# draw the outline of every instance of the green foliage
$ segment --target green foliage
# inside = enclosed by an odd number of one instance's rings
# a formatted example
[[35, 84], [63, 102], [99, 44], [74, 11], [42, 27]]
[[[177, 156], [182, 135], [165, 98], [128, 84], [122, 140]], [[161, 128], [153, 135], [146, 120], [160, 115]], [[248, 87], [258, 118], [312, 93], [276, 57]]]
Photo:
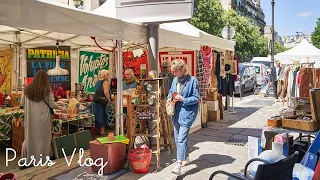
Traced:
[[289, 50], [289, 48], [286, 48], [286, 47], [279, 44], [280, 43], [275, 42], [274, 49], [274, 53], [276, 54]]
[[235, 37], [236, 41], [236, 54], [240, 57], [248, 57], [263, 56], [267, 56], [268, 54], [268, 41], [260, 32], [258, 27], [256, 27], [249, 22], [245, 17], [239, 16], [238, 15], [234, 10], [230, 10], [226, 12], [225, 11], [224, 17], [231, 26], [235, 29], [236, 35]]
[[239, 16], [234, 10], [224, 11], [221, 4], [220, 0], [195, 0], [194, 9], [194, 14], [190, 22], [194, 26], [210, 34], [221, 37], [221, 31], [228, 23], [235, 29], [236, 35], [235, 37], [236, 41], [235, 51], [236, 55], [240, 58], [251, 58], [255, 56], [268, 56], [268, 42], [266, 38], [264, 38], [259, 29], [250, 23], [246, 18]]
[[194, 3], [194, 13], [190, 23], [199, 29], [213, 35], [222, 37], [221, 36], [221, 31], [225, 25], [225, 21], [223, 18], [224, 11], [220, 2], [220, 0], [195, 0]]
[[314, 32], [312, 34], [311, 39], [314, 46], [320, 49], [320, 18], [318, 18], [317, 21], [317, 26], [315, 28]]

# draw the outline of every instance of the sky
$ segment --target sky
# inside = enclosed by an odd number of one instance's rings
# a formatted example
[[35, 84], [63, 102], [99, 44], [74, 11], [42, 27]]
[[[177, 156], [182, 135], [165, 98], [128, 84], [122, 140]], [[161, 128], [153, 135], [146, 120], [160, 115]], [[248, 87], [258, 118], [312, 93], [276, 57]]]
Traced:
[[[296, 35], [296, 32], [302, 32], [307, 35], [311, 35], [316, 25], [317, 18], [320, 18], [320, 0], [275, 0], [275, 29], [277, 29], [280, 36]], [[265, 20], [268, 25], [272, 26], [272, 11], [271, 0], [261, 0], [261, 5], [263, 10], [265, 14]]]

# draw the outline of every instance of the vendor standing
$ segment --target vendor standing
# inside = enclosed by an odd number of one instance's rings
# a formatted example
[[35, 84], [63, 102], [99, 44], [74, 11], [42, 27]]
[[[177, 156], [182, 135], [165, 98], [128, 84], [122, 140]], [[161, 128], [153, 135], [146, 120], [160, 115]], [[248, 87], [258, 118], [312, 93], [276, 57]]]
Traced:
[[100, 135], [106, 135], [105, 128], [108, 124], [108, 119], [107, 115], [106, 110], [110, 104], [110, 100], [109, 83], [108, 81], [109, 77], [109, 71], [107, 70], [103, 70], [99, 71], [99, 79], [96, 83], [95, 88], [95, 92], [93, 100], [94, 100], [93, 105], [93, 113], [95, 116], [95, 126], [99, 129]]
[[175, 76], [174, 75], [174, 74], [169, 71], [171, 67], [171, 63], [169, 61], [165, 60], [163, 61], [162, 62], [162, 71], [159, 73], [159, 77], [162, 78], [167, 78], [164, 80], [165, 88], [165, 93], [168, 94], [173, 80]]
[[134, 71], [131, 69], [126, 69], [124, 73], [124, 79], [123, 86], [123, 90], [125, 90], [129, 89], [134, 88], [136, 89], [138, 86], [140, 82], [134, 75]]
[[[24, 95], [21, 102], [24, 107], [24, 137], [25, 137], [22, 149], [22, 158], [25, 158], [26, 160], [25, 164], [33, 163], [31, 165], [40, 163], [38, 161], [46, 162], [46, 157], [53, 157], [52, 144], [52, 121], [51, 108], [54, 109], [65, 110], [65, 108], [60, 107], [54, 102], [54, 98], [51, 89], [51, 84], [47, 72], [43, 70], [39, 70], [36, 74], [33, 80], [30, 84], [25, 87], [24, 91]], [[33, 156], [36, 162], [32, 162], [32, 158]], [[27, 167], [19, 167], [23, 169]]]

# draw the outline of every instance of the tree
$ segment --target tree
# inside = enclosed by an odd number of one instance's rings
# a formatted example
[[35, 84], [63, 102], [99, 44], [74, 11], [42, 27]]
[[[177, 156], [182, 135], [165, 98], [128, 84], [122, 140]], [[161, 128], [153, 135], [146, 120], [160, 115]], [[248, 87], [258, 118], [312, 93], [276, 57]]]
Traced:
[[274, 47], [274, 53], [276, 54], [289, 50], [289, 48], [287, 48], [284, 46], [283, 46], [277, 42], [275, 42]]
[[261, 33], [258, 28], [251, 24], [247, 19], [243, 17], [238, 15], [234, 10], [230, 10], [226, 12], [225, 11], [224, 18], [228, 24], [229, 23], [235, 30], [236, 34], [235, 38], [236, 40], [236, 47], [235, 45], [236, 55], [242, 58], [249, 58], [257, 56], [267, 56], [268, 54], [268, 42], [266, 38], [261, 35]]
[[220, 0], [195, 0], [194, 3], [194, 13], [190, 23], [199, 29], [200, 29], [210, 34], [221, 37], [221, 31], [226, 24], [225, 25], [225, 21], [223, 18], [224, 11], [220, 2]]
[[315, 30], [312, 34], [311, 39], [314, 46], [320, 49], [320, 18], [318, 18], [317, 20], [317, 24], [316, 22], [317, 26], [316, 25]]

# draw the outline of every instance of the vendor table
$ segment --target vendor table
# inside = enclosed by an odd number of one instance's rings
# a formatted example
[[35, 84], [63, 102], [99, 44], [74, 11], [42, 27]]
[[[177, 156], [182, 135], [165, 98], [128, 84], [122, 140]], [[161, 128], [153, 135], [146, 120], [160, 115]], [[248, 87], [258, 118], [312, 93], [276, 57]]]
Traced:
[[2, 110], [2, 112], [6, 112], [4, 113], [0, 113], [0, 141], [1, 143], [4, 142], [6, 143], [11, 140], [12, 134], [12, 128], [13, 122], [22, 121], [23, 117], [23, 111], [17, 110], [19, 111], [12, 111], [10, 112]]
[[[299, 138], [301, 142], [301, 138], [305, 136], [302, 135], [307, 135], [308, 139], [308, 148], [311, 144], [311, 138], [315, 138], [319, 131], [315, 131], [313, 132], [298, 130], [294, 129], [290, 129], [279, 127], [274, 127], [268, 126], [263, 128], [262, 137], [264, 143], [268, 142], [268, 138], [270, 140], [270, 135], [269, 137], [268, 133], [272, 135], [271, 136], [273, 136], [277, 134], [286, 134], [287, 144], [288, 148], [289, 146], [289, 134], [294, 133], [295, 133], [299, 134]], [[262, 147], [264, 147], [263, 144]]]

